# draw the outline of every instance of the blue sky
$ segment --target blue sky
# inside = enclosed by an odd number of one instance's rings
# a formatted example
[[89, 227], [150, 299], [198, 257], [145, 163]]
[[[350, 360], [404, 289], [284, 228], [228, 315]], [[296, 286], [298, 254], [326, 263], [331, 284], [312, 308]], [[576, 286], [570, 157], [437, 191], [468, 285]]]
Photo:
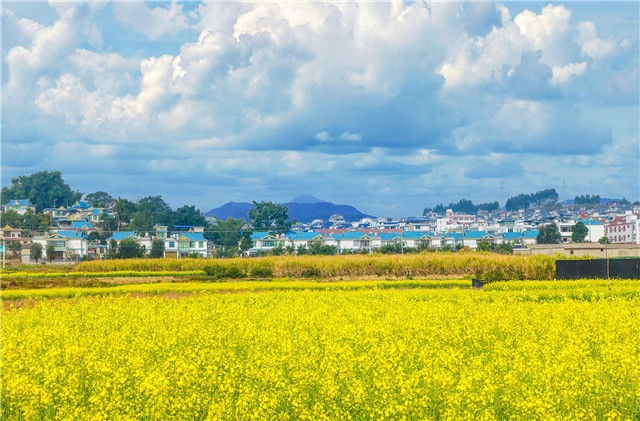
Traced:
[[639, 192], [638, 3], [431, 3], [156, 3], [18, 3], [4, 2], [2, 12], [2, 184], [7, 185], [12, 177], [42, 170], [61, 170], [69, 184], [85, 192], [101, 190], [129, 198], [161, 193], [172, 205], [195, 204], [204, 211], [228, 201], [270, 200], [283, 202], [299, 194], [311, 194], [329, 201], [352, 204], [371, 214], [397, 216], [419, 214], [423, 207], [464, 198], [476, 201], [505, 200], [509, 195], [556, 186], [562, 198], [587, 193], [638, 200]]

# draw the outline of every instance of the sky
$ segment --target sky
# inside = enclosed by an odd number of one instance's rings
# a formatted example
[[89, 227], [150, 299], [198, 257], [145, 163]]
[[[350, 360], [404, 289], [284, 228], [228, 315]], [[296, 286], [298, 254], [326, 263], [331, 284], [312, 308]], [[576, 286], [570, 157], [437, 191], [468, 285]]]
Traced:
[[381, 216], [419, 215], [424, 207], [465, 198], [478, 202], [498, 200], [502, 203], [511, 195], [555, 187], [563, 200], [585, 193], [639, 200], [640, 190], [638, 3], [550, 3], [342, 2], [333, 3], [307, 2], [165, 3], [2, 2], [2, 185], [9, 185], [11, 178], [43, 170], [60, 170], [71, 187], [88, 193], [100, 190], [131, 199], [160, 193], [173, 207], [192, 203], [205, 211], [229, 201], [266, 200], [284, 202], [299, 194], [310, 194], [331, 202], [352, 204], [364, 212]]

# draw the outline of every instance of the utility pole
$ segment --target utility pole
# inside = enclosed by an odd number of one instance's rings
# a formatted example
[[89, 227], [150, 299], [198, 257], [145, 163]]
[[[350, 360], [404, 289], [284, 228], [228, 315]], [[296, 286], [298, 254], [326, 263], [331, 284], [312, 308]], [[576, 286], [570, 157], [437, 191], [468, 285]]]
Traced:
[[5, 268], [6, 250], [6, 242], [3, 238], [2, 245], [3, 245], [2, 262], [2, 266], [3, 270]]

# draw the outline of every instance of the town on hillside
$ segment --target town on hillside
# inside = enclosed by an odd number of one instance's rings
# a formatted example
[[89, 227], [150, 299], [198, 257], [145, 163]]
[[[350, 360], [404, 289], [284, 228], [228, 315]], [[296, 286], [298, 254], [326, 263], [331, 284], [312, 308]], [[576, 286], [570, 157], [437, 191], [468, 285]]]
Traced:
[[[282, 254], [408, 253], [426, 250], [474, 250], [529, 254], [602, 254], [605, 248], [627, 247], [637, 251], [623, 250], [624, 254], [636, 254], [640, 244], [640, 204], [621, 200], [603, 200], [598, 196], [578, 196], [572, 201], [558, 203], [555, 189], [519, 195], [509, 199], [503, 208], [496, 203], [475, 205], [467, 200], [425, 209], [421, 216], [397, 218], [367, 216], [355, 219], [333, 214], [324, 219], [301, 222], [290, 219], [287, 204], [280, 205], [269, 202], [254, 202], [245, 219], [218, 219], [214, 214], [206, 217], [192, 205], [172, 210], [160, 196], [151, 196], [132, 202], [126, 199], [116, 199], [104, 192], [83, 195], [70, 189], [63, 181], [60, 172], [45, 173], [51, 183], [29, 189], [36, 196], [11, 198], [3, 203], [1, 210], [2, 227], [0, 231], [3, 257], [17, 259], [23, 262], [62, 262], [114, 258], [147, 257], [222, 257]], [[18, 195], [33, 175], [13, 179], [14, 185], [2, 189], [3, 198]], [[50, 195], [37, 195], [37, 191], [51, 192], [50, 184], [57, 184], [62, 195], [49, 203]], [[71, 204], [59, 204], [68, 198], [75, 199]], [[309, 205], [328, 202], [310, 201]]]

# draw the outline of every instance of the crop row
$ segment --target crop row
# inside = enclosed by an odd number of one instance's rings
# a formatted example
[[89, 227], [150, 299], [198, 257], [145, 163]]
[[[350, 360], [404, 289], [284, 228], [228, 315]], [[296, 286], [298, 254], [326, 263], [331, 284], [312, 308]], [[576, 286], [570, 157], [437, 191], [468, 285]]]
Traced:
[[121, 271], [189, 271], [204, 270], [216, 277], [299, 277], [319, 278], [383, 276], [401, 278], [434, 276], [460, 276], [471, 275], [494, 281], [512, 279], [553, 279], [555, 275], [555, 258], [548, 256], [520, 256], [485, 253], [442, 253], [403, 255], [360, 255], [338, 256], [275, 256], [258, 258], [212, 259], [135, 259], [82, 262], [77, 267], [77, 271], [96, 272]]

